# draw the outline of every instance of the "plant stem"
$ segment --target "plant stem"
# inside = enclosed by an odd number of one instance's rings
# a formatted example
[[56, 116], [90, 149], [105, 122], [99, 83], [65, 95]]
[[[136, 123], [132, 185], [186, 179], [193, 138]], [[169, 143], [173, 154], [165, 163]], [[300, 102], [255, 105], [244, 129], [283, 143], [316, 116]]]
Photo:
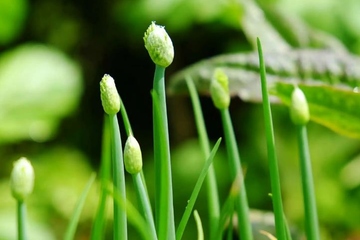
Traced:
[[[209, 168], [207, 177], [206, 178], [208, 199], [209, 219], [210, 236], [209, 239], [214, 239], [219, 221], [220, 215], [220, 208], [217, 184], [213, 163]], [[193, 82], [190, 78], [186, 78], [187, 86], [188, 86], [192, 102], [195, 118], [198, 133], [204, 157], [204, 160], [208, 158], [210, 154], [210, 146], [208, 136], [206, 130], [204, 119], [199, 98], [195, 86]]]
[[302, 184], [303, 192], [303, 196], [305, 212], [305, 223], [307, 239], [310, 240], [319, 240], [320, 238], [317, 212], [313, 179], [312, 173], [311, 162], [308, 145], [307, 136], [307, 131], [305, 125], [297, 125], [297, 132], [299, 147], [300, 163]]
[[158, 238], [157, 237], [154, 220], [150, 203], [148, 198], [147, 191], [143, 183], [141, 172], [132, 175], [138, 200], [140, 201], [140, 206], [142, 214], [148, 226], [149, 230], [148, 235], [149, 235], [151, 239], [155, 240]]
[[27, 238], [25, 222], [26, 222], [26, 205], [24, 201], [17, 201], [17, 212], [18, 230], [18, 239], [21, 240], [26, 240]]
[[175, 239], [175, 234], [174, 213], [173, 206], [172, 183], [171, 168], [170, 151], [168, 131], [167, 111], [166, 106], [165, 83], [164, 75], [165, 73], [165, 68], [157, 65], [156, 66], [154, 77], [152, 97], [153, 97], [153, 113], [154, 147], [154, 152], [156, 187], [156, 200], [155, 207], [157, 230], [159, 239], [165, 239], [170, 240]]
[[103, 128], [102, 145], [100, 173], [100, 192], [99, 203], [95, 218], [93, 222], [91, 233], [91, 240], [99, 240], [103, 239], [106, 221], [106, 204], [108, 195], [106, 190], [106, 186], [110, 180], [111, 168], [111, 161], [110, 163], [111, 155], [110, 135], [109, 122], [106, 114], [104, 118]]
[[[109, 120], [111, 132], [111, 151], [113, 175], [113, 180], [114, 188], [118, 191], [125, 202], [126, 202], [126, 195], [125, 182], [124, 167], [120, 131], [116, 114], [112, 115], [109, 115]], [[114, 226], [113, 231], [114, 235], [114, 239], [127, 239], [127, 228], [126, 209], [125, 209], [118, 205], [114, 198]]]
[[259, 58], [260, 69], [261, 83], [263, 103], [263, 107], [265, 123], [265, 131], [267, 143], [267, 147], [270, 173], [272, 193], [273, 204], [275, 219], [276, 231], [277, 239], [282, 240], [286, 239], [284, 219], [283, 212], [283, 207], [281, 195], [280, 179], [279, 175], [277, 159], [275, 151], [275, 144], [273, 131], [273, 127], [270, 104], [268, 96], [268, 92], [266, 78], [266, 72], [263, 57], [262, 49], [261, 44], [259, 39], [257, 39]]
[[253, 239], [252, 235], [252, 231], [251, 224], [249, 217], [249, 210], [246, 191], [244, 182], [243, 175], [239, 153], [235, 136], [231, 119], [228, 108], [224, 109], [220, 109], [221, 117], [224, 130], [225, 140], [229, 161], [230, 167], [230, 171], [233, 180], [238, 179], [241, 181], [239, 194], [236, 199], [235, 204], [237, 212], [238, 220], [238, 229], [242, 240], [249, 240]]

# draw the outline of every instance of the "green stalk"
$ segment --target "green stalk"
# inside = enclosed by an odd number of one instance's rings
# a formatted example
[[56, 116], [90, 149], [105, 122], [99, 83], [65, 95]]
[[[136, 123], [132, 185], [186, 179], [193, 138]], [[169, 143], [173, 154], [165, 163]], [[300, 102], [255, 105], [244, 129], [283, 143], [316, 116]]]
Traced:
[[100, 187], [101, 187], [100, 191], [99, 204], [93, 224], [91, 232], [91, 240], [99, 240], [103, 239], [104, 235], [106, 220], [106, 209], [107, 195], [106, 186], [110, 180], [110, 175], [111, 167], [110, 158], [111, 152], [110, 141], [109, 122], [106, 116], [104, 118], [103, 130], [102, 145], [101, 161], [100, 172]]
[[[211, 163], [209, 168], [207, 177], [206, 178], [208, 199], [209, 221], [210, 235], [209, 239], [214, 239], [219, 221], [220, 215], [220, 208], [217, 184], [214, 167]], [[193, 107], [197, 129], [202, 150], [203, 151], [204, 159], [208, 158], [210, 154], [210, 146], [208, 136], [206, 130], [204, 119], [198, 94], [195, 86], [193, 82], [190, 78], [186, 78], [186, 82], [189, 90]]]
[[276, 230], [277, 239], [282, 240], [286, 239], [284, 219], [283, 212], [283, 207], [281, 195], [280, 179], [279, 175], [277, 159], [275, 151], [275, 144], [273, 131], [273, 127], [270, 104], [268, 96], [268, 92], [266, 78], [266, 72], [261, 44], [259, 39], [257, 39], [257, 43], [259, 56], [260, 72], [262, 93], [263, 105], [264, 116], [265, 122], [265, 131], [267, 142], [267, 147], [270, 173], [272, 193], [273, 205], [275, 218]]
[[18, 239], [21, 240], [26, 240], [27, 238], [25, 222], [26, 222], [26, 205], [24, 201], [17, 200], [17, 212], [18, 230]]
[[[126, 196], [125, 182], [124, 167], [120, 131], [116, 114], [111, 114], [113, 115], [109, 115], [110, 130], [111, 140], [111, 151], [113, 175], [113, 180], [114, 188], [119, 192], [121, 196], [125, 202]], [[127, 240], [127, 224], [126, 213], [125, 209], [118, 205], [114, 198], [114, 228], [113, 226], [114, 239], [122, 239]]]
[[307, 133], [305, 125], [297, 125], [297, 132], [299, 147], [300, 162], [301, 174], [303, 193], [303, 198], [305, 210], [305, 223], [307, 239], [310, 240], [318, 240], [320, 239], [318, 219], [317, 212], [314, 187], [313, 180], [311, 164], [307, 138]]
[[250, 220], [249, 215], [249, 210], [246, 191], [241, 167], [241, 163], [239, 153], [235, 136], [231, 119], [228, 108], [220, 109], [221, 117], [224, 130], [225, 140], [229, 160], [230, 168], [230, 172], [232, 176], [232, 179], [237, 179], [241, 180], [240, 191], [235, 203], [238, 219], [238, 228], [242, 240], [249, 240], [253, 239], [252, 234], [252, 229]]
[[137, 173], [132, 175], [132, 176], [135, 187], [136, 193], [137, 193], [137, 197], [140, 203], [140, 206], [141, 212], [148, 226], [148, 234], [150, 239], [156, 240], [158, 239], [157, 237], [155, 225], [151, 207], [147, 193], [147, 191], [143, 183], [141, 172]]
[[152, 94], [153, 100], [153, 120], [154, 142], [154, 151], [156, 191], [156, 200], [155, 207], [157, 230], [159, 239], [165, 239], [170, 240], [175, 239], [175, 233], [174, 214], [173, 205], [172, 184], [170, 150], [168, 132], [168, 126], [166, 104], [165, 85], [164, 78], [165, 68], [158, 65], [156, 65], [154, 77], [153, 90]]

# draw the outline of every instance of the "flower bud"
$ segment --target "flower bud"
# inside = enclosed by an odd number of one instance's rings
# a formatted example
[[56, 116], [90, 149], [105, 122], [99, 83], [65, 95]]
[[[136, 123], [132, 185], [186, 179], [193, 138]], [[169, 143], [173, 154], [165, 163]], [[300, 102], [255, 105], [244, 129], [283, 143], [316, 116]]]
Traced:
[[145, 47], [147, 50], [153, 62], [158, 65], [166, 68], [172, 63], [174, 56], [174, 50], [172, 42], [164, 27], [155, 24], [153, 21], [146, 31], [143, 38], [145, 43]]
[[303, 92], [300, 88], [296, 87], [295, 88], [292, 93], [291, 97], [290, 114], [291, 119], [295, 125], [303, 125], [307, 124], [310, 119], [310, 116], [308, 104], [305, 96]]
[[11, 189], [13, 197], [19, 201], [24, 201], [26, 197], [30, 195], [32, 193], [34, 185], [34, 170], [29, 160], [23, 157], [15, 162], [14, 161], [14, 166], [11, 175], [10, 181]]
[[116, 114], [119, 112], [120, 108], [120, 97], [116, 88], [114, 80], [110, 75], [106, 74], [105, 74], [100, 82], [100, 95], [102, 103], [103, 108], [106, 113], [110, 115]]
[[129, 136], [125, 144], [124, 155], [124, 162], [126, 171], [130, 173], [131, 174], [135, 174], [141, 171], [142, 169], [142, 155], [140, 147], [137, 140], [132, 136]]
[[225, 109], [229, 107], [230, 103], [230, 96], [228, 84], [228, 78], [226, 74], [220, 69], [215, 69], [214, 75], [212, 81], [211, 80], [210, 91], [211, 95], [214, 105], [219, 109]]

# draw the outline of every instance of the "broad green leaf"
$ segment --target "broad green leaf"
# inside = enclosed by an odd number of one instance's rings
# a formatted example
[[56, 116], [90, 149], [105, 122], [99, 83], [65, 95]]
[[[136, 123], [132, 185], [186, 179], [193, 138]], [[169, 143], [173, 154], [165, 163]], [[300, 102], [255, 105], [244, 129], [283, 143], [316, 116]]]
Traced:
[[28, 0], [1, 0], [0, 3], [0, 45], [4, 45], [12, 41], [19, 33], [22, 29], [23, 25], [24, 25], [28, 9]]
[[[350, 137], [360, 138], [360, 93], [347, 89], [337, 88], [332, 86], [322, 85], [311, 85], [299, 84], [299, 86], [303, 91], [307, 99], [309, 106], [311, 119], [337, 132]], [[293, 84], [278, 82], [272, 87], [271, 91], [281, 99], [288, 105], [290, 104], [291, 94], [294, 88]]]
[[285, 41], [278, 31], [270, 24], [265, 15], [262, 9], [257, 5], [256, 1], [252, 0], [243, 0], [239, 2], [243, 9], [243, 16], [241, 20], [241, 25], [244, 32], [250, 43], [255, 47], [256, 45], [256, 38], [261, 38], [264, 50], [269, 51], [286, 51], [290, 49], [290, 45]]
[[[346, 103], [350, 97], [350, 102], [357, 100], [358, 94], [353, 92], [359, 86], [360, 80], [360, 58], [354, 55], [326, 50], [293, 50], [285, 52], [271, 52], [265, 53], [264, 59], [267, 70], [267, 77], [268, 85], [272, 86], [278, 82], [291, 85], [296, 84], [300, 84], [310, 90], [324, 92], [335, 95], [331, 99]], [[258, 57], [256, 53], [230, 54], [225, 54], [201, 61], [190, 66], [172, 76], [168, 88], [168, 93], [187, 93], [185, 77], [190, 76], [193, 80], [199, 92], [208, 94], [209, 87], [211, 78], [215, 68], [221, 67], [229, 78], [229, 83], [230, 91], [233, 96], [238, 96], [245, 101], [257, 102], [261, 101], [261, 94]], [[353, 113], [345, 114], [345, 109], [341, 112], [343, 116], [328, 114], [334, 106], [328, 106], [325, 99], [316, 99], [317, 108], [311, 108], [312, 119], [340, 133], [354, 137], [360, 137], [360, 128], [348, 126], [349, 129], [343, 129], [354, 120], [353, 116], [360, 116]], [[320, 106], [327, 110], [326, 114], [320, 112]], [[331, 93], [326, 90], [332, 89]], [[351, 110], [347, 107], [346, 111]]]
[[65, 116], [74, 111], [78, 104], [82, 90], [82, 76], [81, 71], [78, 65], [63, 54], [55, 49], [43, 45], [31, 44], [27, 44], [2, 54], [0, 60], [0, 143], [11, 142], [26, 139], [31, 139], [35, 141], [44, 141], [52, 137], [55, 133], [60, 120]]

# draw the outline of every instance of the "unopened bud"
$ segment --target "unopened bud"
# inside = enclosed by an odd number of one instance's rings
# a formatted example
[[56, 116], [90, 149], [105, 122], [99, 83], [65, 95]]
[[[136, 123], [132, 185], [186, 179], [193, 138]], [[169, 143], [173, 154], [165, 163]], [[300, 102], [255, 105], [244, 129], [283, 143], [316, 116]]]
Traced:
[[119, 112], [120, 108], [120, 97], [116, 88], [114, 79], [109, 75], [105, 74], [100, 82], [100, 95], [102, 103], [103, 108], [106, 113], [110, 115], [116, 114]]
[[129, 136], [125, 144], [124, 153], [124, 162], [126, 171], [130, 173], [131, 174], [135, 174], [141, 171], [142, 169], [142, 155], [140, 147], [138, 142], [133, 136]]
[[34, 170], [29, 160], [23, 157], [15, 162], [14, 161], [14, 166], [11, 175], [10, 181], [11, 189], [13, 197], [19, 201], [23, 201], [32, 193], [34, 185]]
[[163, 26], [156, 25], [153, 21], [146, 31], [143, 38], [144, 40], [145, 46], [153, 62], [158, 65], [166, 68], [172, 63], [174, 56], [174, 50], [173, 45], [171, 39], [165, 30]]
[[291, 119], [295, 125], [303, 125], [307, 124], [310, 119], [310, 116], [308, 104], [305, 96], [303, 92], [300, 88], [296, 87], [295, 88], [292, 93], [291, 97], [290, 114]]
[[211, 95], [214, 105], [219, 109], [225, 109], [229, 107], [230, 103], [230, 96], [228, 84], [228, 78], [226, 74], [220, 69], [215, 69], [214, 75], [212, 81], [211, 80], [210, 91]]

